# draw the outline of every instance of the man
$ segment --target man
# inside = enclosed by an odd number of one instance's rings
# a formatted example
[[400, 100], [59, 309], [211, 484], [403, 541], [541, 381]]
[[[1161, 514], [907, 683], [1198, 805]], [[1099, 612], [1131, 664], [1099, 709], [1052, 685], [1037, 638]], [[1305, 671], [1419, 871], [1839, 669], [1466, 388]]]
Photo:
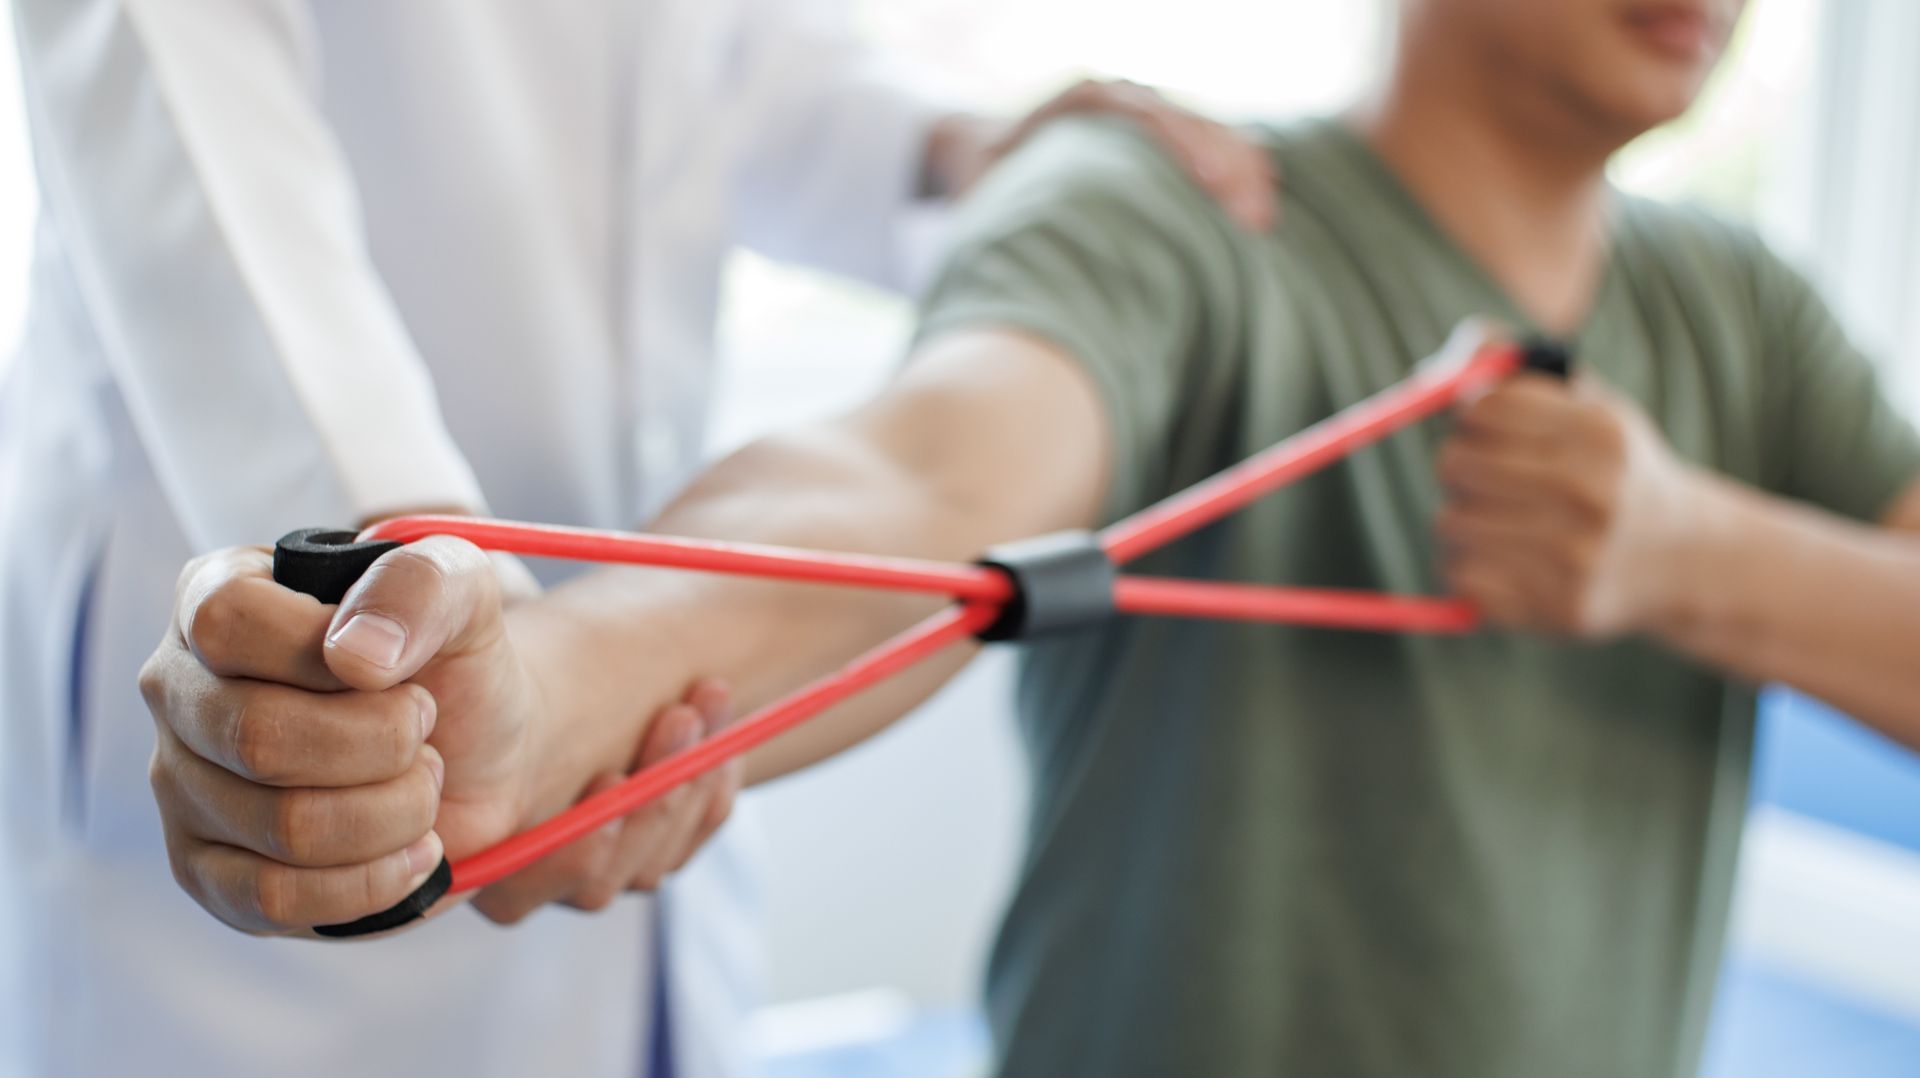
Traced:
[[[1288, 186], [1278, 235], [1242, 237], [1133, 134], [1095, 124], [1056, 132], [1009, 164], [977, 197], [963, 244], [929, 299], [914, 359], [880, 398], [840, 421], [762, 442], [707, 471], [652, 525], [657, 531], [965, 559], [993, 542], [1116, 518], [1397, 381], [1463, 317], [1486, 314], [1573, 339], [1583, 376], [1570, 386], [1527, 375], [1141, 562], [1144, 572], [1462, 593], [1501, 629], [1448, 640], [1138, 619], [1032, 649], [1020, 700], [1036, 781], [1029, 852], [988, 975], [989, 1006], [1005, 1075], [1690, 1075], [1708, 1010], [1744, 803], [1755, 681], [1782, 680], [1819, 695], [1911, 746], [1920, 732], [1920, 439], [1891, 409], [1812, 291], [1742, 230], [1615, 193], [1603, 175], [1610, 154], [1691, 102], [1733, 27], [1736, 5], [1615, 0], [1406, 0], [1396, 58], [1379, 95], [1343, 118], [1268, 133]], [[523, 821], [555, 810], [602, 761], [630, 758], [643, 712], [697, 675], [725, 674], [745, 702], [762, 700], [928, 608], [909, 599], [650, 571], [602, 571], [503, 614], [475, 550], [442, 538], [390, 553], [336, 611], [263, 587], [264, 554], [230, 550], [189, 569], [181, 618], [243, 612], [260, 633], [215, 647], [219, 668], [282, 681], [312, 661], [311, 641], [372, 616], [405, 628], [405, 646], [379, 657], [339, 642], [324, 650], [328, 676], [366, 692], [408, 681], [465, 705], [441, 724], [525, 730]], [[191, 632], [161, 646], [145, 681], [163, 730], [156, 774], [170, 830], [183, 845], [219, 835], [219, 856], [187, 849], [176, 866], [202, 904], [249, 931], [292, 931], [385, 907], [414, 882], [395, 852], [418, 833], [370, 837], [323, 868], [277, 861], [254, 820], [277, 818], [290, 795], [261, 783], [208, 824], [195, 748], [258, 694], [194, 661]], [[956, 655], [769, 745], [749, 761], [750, 780], [800, 767], [880, 727], [965, 659]], [[388, 794], [349, 783], [340, 769], [340, 811], [374, 811]]]
[[[1023, 127], [966, 117], [890, 78], [824, 5], [783, 0], [453, 0], [395, 3], [378, 0], [18, 0], [12, 5], [42, 197], [27, 336], [0, 394], [0, 910], [0, 1073], [259, 1075], [633, 1075], [655, 1054], [693, 1077], [740, 1070], [736, 1022], [755, 997], [754, 887], [738, 828], [654, 900], [630, 899], [597, 923], [554, 913], [505, 934], [475, 916], [360, 954], [269, 946], [216, 929], [173, 887], [144, 779], [153, 745], [133, 685], [184, 559], [320, 518], [353, 523], [426, 507], [625, 527], [659, 507], [698, 464], [722, 264], [734, 244], [894, 288], [907, 285], [900, 223], [971, 181]], [[1134, 116], [1241, 204], [1272, 200], [1264, 155], [1136, 86], [1087, 84], [1040, 113], [1102, 108]], [[570, 896], [595, 907], [629, 884], [650, 888], [728, 804], [719, 774], [665, 816], [636, 819], [618, 845], [627, 879]], [[554, 894], [534, 874], [487, 895], [478, 910], [511, 921]], [[697, 732], [699, 719], [677, 711], [653, 749]]]

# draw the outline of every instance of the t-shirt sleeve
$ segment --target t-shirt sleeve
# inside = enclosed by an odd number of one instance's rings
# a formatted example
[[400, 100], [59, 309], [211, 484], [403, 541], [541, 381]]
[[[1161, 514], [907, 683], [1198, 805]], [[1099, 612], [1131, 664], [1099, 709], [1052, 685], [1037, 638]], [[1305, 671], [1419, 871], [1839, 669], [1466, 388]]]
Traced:
[[1237, 276], [1230, 224], [1170, 162], [1123, 124], [1106, 121], [1066, 121], [1050, 128], [998, 168], [962, 208], [949, 256], [922, 303], [918, 340], [965, 329], [1002, 328], [1033, 334], [1061, 348], [1081, 365], [1104, 397], [1114, 457], [1103, 512], [1111, 520], [1164, 492], [1169, 446], [1198, 382], [1222, 373], [1221, 308], [1230, 303]]
[[1766, 405], [1778, 492], [1863, 522], [1877, 522], [1903, 491], [1920, 478], [1920, 434], [1887, 396], [1874, 363], [1853, 344], [1817, 291], [1805, 278], [1774, 255], [1763, 251], [1756, 280], [1758, 308], [1771, 324], [1767, 339]]

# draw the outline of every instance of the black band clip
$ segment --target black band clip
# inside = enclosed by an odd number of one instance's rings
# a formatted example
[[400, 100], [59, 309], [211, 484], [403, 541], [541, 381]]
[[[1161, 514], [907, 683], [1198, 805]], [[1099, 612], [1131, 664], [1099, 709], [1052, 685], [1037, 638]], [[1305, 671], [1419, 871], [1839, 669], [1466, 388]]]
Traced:
[[1105, 621], [1113, 615], [1116, 567], [1093, 533], [1082, 530], [1058, 532], [996, 546], [989, 549], [977, 564], [999, 570], [1013, 583], [1014, 595], [1004, 606], [1000, 617], [976, 635], [983, 641], [1018, 640], [1079, 629]]

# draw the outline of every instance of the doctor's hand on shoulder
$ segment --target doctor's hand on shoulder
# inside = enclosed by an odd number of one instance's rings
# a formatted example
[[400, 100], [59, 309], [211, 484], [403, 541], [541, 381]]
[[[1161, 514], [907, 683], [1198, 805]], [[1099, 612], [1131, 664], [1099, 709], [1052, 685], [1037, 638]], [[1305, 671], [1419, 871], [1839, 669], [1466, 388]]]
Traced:
[[[158, 731], [151, 773], [174, 875], [191, 896], [226, 924], [256, 935], [295, 935], [388, 909], [413, 892], [442, 859], [474, 853], [620, 779], [613, 770], [572, 785], [562, 798], [541, 787], [541, 775], [562, 769], [551, 756], [562, 739], [540, 725], [554, 703], [515, 649], [510, 614], [492, 560], [462, 539], [433, 538], [390, 552], [372, 567], [336, 609], [275, 584], [264, 548], [232, 548], [196, 559], [181, 575], [173, 623], [139, 679]], [[626, 888], [650, 888], [685, 861], [726, 818], [741, 780], [738, 763], [701, 779], [475, 896], [474, 907], [497, 922], [511, 922], [550, 901], [597, 909]], [[643, 765], [683, 748], [728, 719], [726, 689], [700, 682], [685, 694], [606, 727], [625, 743], [590, 750]]]

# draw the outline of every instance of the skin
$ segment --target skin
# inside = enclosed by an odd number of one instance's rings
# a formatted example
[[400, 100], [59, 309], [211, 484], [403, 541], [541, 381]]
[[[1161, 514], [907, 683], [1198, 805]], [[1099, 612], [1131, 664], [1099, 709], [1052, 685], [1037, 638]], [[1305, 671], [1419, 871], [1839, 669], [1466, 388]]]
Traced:
[[[471, 579], [488, 574], [478, 551], [437, 539], [386, 557], [433, 559], [437, 571], [370, 573], [336, 611], [298, 611], [230, 553], [203, 560], [182, 586], [182, 631], [160, 649], [146, 683], [159, 725], [195, 746], [191, 732], [267, 698], [334, 717], [310, 735], [285, 722], [260, 735], [270, 757], [328, 769], [332, 821], [378, 815], [347, 804], [431, 790], [390, 730], [362, 737], [387, 770], [345, 773], [355, 750], [299, 743], [349, 729], [348, 716], [406, 715], [402, 694], [424, 686], [439, 702], [431, 745], [446, 762], [439, 837], [456, 856], [498, 819], [540, 820], [643, 751], [649, 716], [696, 676], [725, 677], [742, 709], [767, 701], [934, 609], [929, 600], [705, 575], [609, 568], [508, 608]], [[1679, 461], [1644, 414], [1601, 382], [1519, 376], [1463, 407], [1437, 465], [1446, 500], [1434, 533], [1448, 583], [1504, 628], [1597, 641], [1638, 634], [1716, 665], [1732, 677], [1784, 681], [1826, 699], [1907, 746], [1920, 740], [1920, 483], [1895, 502], [1881, 527], [1862, 526], [1737, 485]], [[1582, 320], [1605, 254], [1603, 165], [1609, 152], [1690, 102], [1732, 24], [1733, 7], [1705, 7], [1692, 38], [1635, 4], [1594, 0], [1409, 0], [1390, 77], [1353, 121], [1453, 236], [1549, 327]], [[881, 396], [844, 418], [755, 443], [712, 467], [650, 526], [658, 532], [964, 560], [995, 541], [1094, 523], [1111, 452], [1103, 403], [1077, 364], [1053, 345], [1010, 331], [974, 330], [932, 338]], [[329, 839], [327, 868], [288, 867], [260, 848], [260, 819], [278, 820], [292, 839], [305, 821], [227, 806], [214, 770], [156, 757], [156, 786], [183, 884], [218, 916], [256, 904], [272, 879], [274, 925], [293, 929], [383, 907], [406, 892], [394, 854], [413, 839], [419, 816], [369, 839], [354, 831]], [[856, 743], [916, 704], [976, 650], [962, 646], [766, 746], [747, 761], [749, 782], [784, 773]], [[200, 615], [213, 602], [280, 644], [248, 665], [196, 659]], [[342, 654], [370, 641], [337, 630], [363, 611], [379, 612], [406, 631], [393, 662], [371, 669]], [[524, 881], [519, 902], [619, 885], [589, 873]], [[325, 668], [355, 695], [315, 695], [313, 649], [326, 636]], [[223, 871], [208, 849], [255, 849], [249, 871]], [[253, 797], [281, 808], [299, 793], [268, 783]], [[379, 882], [341, 884], [342, 870]]]

